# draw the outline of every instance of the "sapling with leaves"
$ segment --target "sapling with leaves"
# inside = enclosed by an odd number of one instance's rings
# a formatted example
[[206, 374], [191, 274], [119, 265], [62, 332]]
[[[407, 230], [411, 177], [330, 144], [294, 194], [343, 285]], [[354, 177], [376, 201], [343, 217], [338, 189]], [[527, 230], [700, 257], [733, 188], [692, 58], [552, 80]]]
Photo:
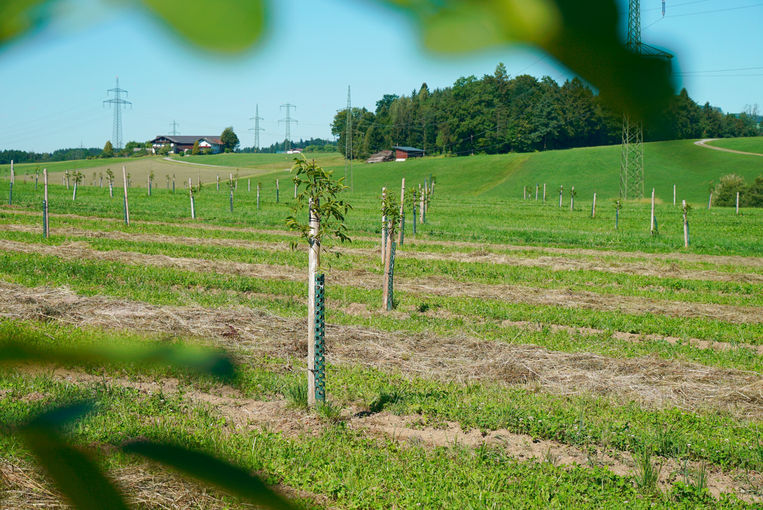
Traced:
[[394, 308], [393, 278], [394, 268], [394, 258], [396, 249], [395, 238], [396, 231], [399, 225], [400, 217], [400, 204], [393, 193], [387, 193], [382, 196], [382, 214], [386, 222], [385, 226], [386, 238], [384, 244], [384, 268], [383, 291], [383, 299], [382, 308], [388, 311]]
[[148, 196], [151, 196], [152, 190], [152, 186], [154, 179], [155, 175], [153, 170], [151, 170], [148, 176], [148, 183], [147, 181], [148, 189]]
[[405, 197], [405, 207], [412, 211], [412, 232], [415, 238], [417, 227], [417, 209], [418, 197], [416, 188], [412, 187], [406, 190]]
[[[343, 178], [333, 179], [333, 172], [318, 166], [314, 160], [296, 159], [292, 169], [295, 188], [298, 192], [292, 214], [286, 218], [286, 224], [289, 229], [298, 232], [302, 240], [307, 244], [309, 260], [308, 289], [308, 357], [307, 361], [308, 391], [308, 404], [314, 406], [317, 401], [325, 402], [325, 373], [323, 341], [324, 322], [325, 318], [323, 306], [324, 284], [324, 275], [320, 273], [321, 261], [321, 249], [324, 241], [334, 238], [342, 242], [350, 242], [345, 223], [345, 217], [351, 208], [350, 204], [340, 197], [341, 193], [348, 188], [343, 184]], [[296, 241], [292, 243], [293, 250], [298, 245]]]
[[235, 185], [232, 174], [230, 174], [229, 177], [228, 185], [229, 189], [229, 198], [230, 212], [233, 213], [234, 211], [234, 197]]
[[574, 201], [577, 194], [577, 191], [576, 193], [575, 189], [573, 185], [570, 190], [570, 209], [571, 211], [574, 210]]
[[73, 188], [72, 201], [76, 201], [77, 191], [79, 183], [83, 182], [85, 175], [78, 171], [74, 171], [71, 176], [73, 181]]
[[683, 229], [684, 235], [684, 247], [687, 248], [689, 247], [689, 233], [688, 214], [691, 209], [691, 205], [687, 204], [685, 200], [682, 200]]

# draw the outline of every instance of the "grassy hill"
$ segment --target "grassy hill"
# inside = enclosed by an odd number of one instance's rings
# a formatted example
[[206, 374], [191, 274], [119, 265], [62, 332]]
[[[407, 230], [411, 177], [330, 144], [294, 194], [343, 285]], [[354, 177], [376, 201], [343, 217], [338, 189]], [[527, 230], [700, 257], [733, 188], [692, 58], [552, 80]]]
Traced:
[[747, 138], [737, 138], [721, 139], [708, 142], [709, 145], [747, 152], [757, 153], [758, 154], [763, 154], [763, 137], [751, 137]]
[[[408, 183], [417, 185], [430, 175], [436, 176], [439, 190], [446, 193], [456, 193], [465, 198], [482, 198], [490, 200], [521, 197], [523, 185], [534, 195], [535, 184], [546, 184], [548, 201], [557, 199], [560, 186], [564, 186], [565, 201], [571, 186], [575, 187], [579, 200], [589, 200], [595, 191], [601, 199], [618, 197], [619, 190], [620, 146], [604, 146], [521, 154], [481, 155], [462, 157], [430, 157], [398, 163], [368, 164], [355, 161], [353, 165], [353, 182], [356, 193], [378, 194], [382, 186], [398, 187], [402, 177], [406, 177]], [[695, 145], [693, 140], [645, 143], [645, 196], [654, 186], [658, 198], [666, 202], [672, 201], [672, 186], [677, 185], [677, 198], [695, 202], [705, 201], [709, 187], [725, 174], [736, 173], [750, 181], [763, 172], [763, 163], [760, 157], [717, 151]], [[125, 164], [135, 186], [145, 186], [147, 173], [154, 171], [156, 185], [165, 186], [167, 176], [175, 175], [179, 183], [191, 177], [210, 184], [219, 176], [224, 180], [229, 173], [238, 174], [241, 179], [253, 178], [267, 186], [277, 178], [284, 180], [295, 156], [280, 154], [220, 154], [204, 156], [189, 156], [170, 161], [157, 157], [151, 158], [73, 161], [51, 163], [46, 166], [52, 174], [69, 169], [83, 169], [89, 183], [93, 175], [111, 168], [119, 177], [119, 169]], [[763, 151], [763, 137], [719, 140], [712, 144], [747, 151]], [[345, 170], [344, 158], [338, 153], [317, 153], [305, 155], [342, 176]], [[25, 164], [16, 167], [19, 174], [30, 173], [43, 165]], [[9, 166], [0, 166], [0, 175], [8, 175]]]

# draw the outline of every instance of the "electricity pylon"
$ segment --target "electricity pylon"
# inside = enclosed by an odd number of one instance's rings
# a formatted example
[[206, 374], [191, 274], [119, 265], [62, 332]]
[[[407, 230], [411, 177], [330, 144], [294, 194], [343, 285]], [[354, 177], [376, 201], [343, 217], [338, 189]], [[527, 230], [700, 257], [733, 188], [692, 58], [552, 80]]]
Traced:
[[249, 129], [250, 131], [254, 131], [254, 151], [257, 152], [260, 147], [260, 140], [259, 135], [260, 131], [264, 131], [264, 128], [260, 128], [260, 120], [265, 120], [259, 116], [258, 109], [258, 104], [256, 106], [255, 116], [249, 119], [254, 121], [254, 127]]
[[[632, 117], [629, 113], [624, 113], [623, 118], [620, 177], [620, 198], [625, 199], [633, 199], [644, 198], [644, 160], [643, 137], [643, 122]], [[645, 44], [641, 40], [640, 0], [629, 0], [627, 32], [626, 45], [628, 49], [637, 54], [655, 58], [659, 58], [668, 60], [672, 58], [671, 54]]]
[[116, 76], [116, 87], [112, 89], [107, 90], [107, 94], [113, 94], [113, 97], [103, 101], [104, 104], [112, 104], [114, 109], [113, 128], [113, 147], [116, 149], [122, 149], [122, 125], [121, 112], [122, 108], [128, 105], [132, 105], [132, 103], [122, 98], [122, 95], [127, 98], [128, 91], [124, 90], [119, 87], [119, 80]]
[[296, 106], [288, 103], [281, 105], [281, 108], [286, 108], [286, 117], [278, 121], [285, 124], [285, 134], [286, 150], [288, 151], [291, 147], [291, 124], [293, 123], [297, 124], [299, 122], [295, 119], [292, 119], [290, 113], [291, 108], [296, 109]]

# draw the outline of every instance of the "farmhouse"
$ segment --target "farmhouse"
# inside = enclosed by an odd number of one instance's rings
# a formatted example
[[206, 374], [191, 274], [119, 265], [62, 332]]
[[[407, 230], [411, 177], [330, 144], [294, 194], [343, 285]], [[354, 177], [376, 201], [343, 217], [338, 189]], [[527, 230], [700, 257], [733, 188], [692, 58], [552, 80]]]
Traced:
[[183, 152], [187, 150], [191, 150], [196, 142], [198, 141], [200, 149], [210, 149], [212, 153], [217, 153], [222, 152], [223, 144], [219, 136], [204, 136], [172, 135], [159, 135], [150, 142], [155, 149], [159, 149], [168, 145], [173, 152]]
[[392, 148], [395, 152], [395, 161], [404, 161], [409, 158], [422, 157], [424, 156], [424, 150], [416, 148], [404, 146], [393, 146]]

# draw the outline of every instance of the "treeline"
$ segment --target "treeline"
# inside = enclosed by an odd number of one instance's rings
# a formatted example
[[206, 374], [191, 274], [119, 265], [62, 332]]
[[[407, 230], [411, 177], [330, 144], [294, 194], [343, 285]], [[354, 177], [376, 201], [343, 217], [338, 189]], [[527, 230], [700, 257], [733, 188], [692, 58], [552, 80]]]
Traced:
[[100, 148], [70, 148], [66, 149], [60, 149], [50, 153], [40, 153], [15, 150], [6, 150], [0, 151], [0, 164], [9, 164], [11, 160], [17, 163], [27, 163], [78, 160], [79, 159], [85, 159], [99, 156], [102, 151]]
[[[561, 86], [548, 76], [541, 79], [526, 75], [510, 78], [504, 65], [499, 63], [494, 74], [477, 78], [473, 76], [459, 78], [451, 87], [431, 90], [424, 84], [408, 96], [385, 95], [377, 102], [375, 112], [362, 108], [352, 108], [352, 158], [362, 158], [395, 145], [418, 147], [430, 153], [454, 154], [524, 152], [621, 143], [622, 114], [610, 110], [594, 92], [579, 79], [568, 80]], [[649, 141], [687, 138], [753, 136], [759, 134], [756, 111], [739, 115], [725, 114], [708, 104], [699, 107], [683, 89], [671, 102], [660, 122], [645, 127], [645, 139]], [[345, 153], [347, 113], [345, 109], [337, 113], [332, 124], [332, 134], [338, 136], [338, 151]]]
[[297, 148], [302, 149], [307, 152], [335, 152], [338, 148], [334, 141], [327, 140], [320, 138], [312, 138], [305, 140], [293, 141], [287, 142], [286, 140], [272, 144], [268, 147], [261, 148], [257, 151], [252, 147], [245, 147], [238, 152], [250, 153], [254, 152], [267, 153], [274, 153], [285, 152], [289, 148], [293, 149]]

